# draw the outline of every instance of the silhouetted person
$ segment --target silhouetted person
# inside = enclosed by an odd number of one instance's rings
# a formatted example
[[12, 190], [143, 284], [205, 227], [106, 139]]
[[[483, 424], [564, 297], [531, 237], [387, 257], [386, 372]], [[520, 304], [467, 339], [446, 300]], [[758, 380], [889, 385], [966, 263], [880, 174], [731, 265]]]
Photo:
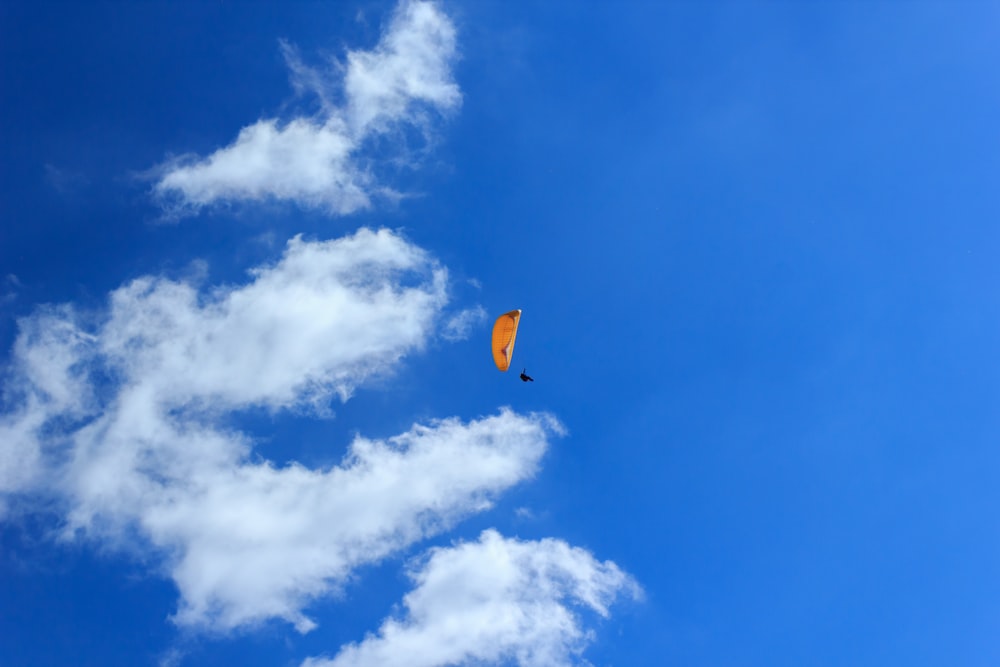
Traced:
[[526, 369], [523, 369], [520, 375], [520, 379], [524, 382], [532, 382], [534, 381], [532, 377], [528, 376], [525, 372]]

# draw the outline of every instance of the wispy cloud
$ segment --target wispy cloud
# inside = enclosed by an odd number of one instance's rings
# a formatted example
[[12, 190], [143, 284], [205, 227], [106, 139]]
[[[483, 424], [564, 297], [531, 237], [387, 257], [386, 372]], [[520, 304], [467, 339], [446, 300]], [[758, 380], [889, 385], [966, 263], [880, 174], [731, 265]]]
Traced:
[[18, 293], [22, 286], [20, 281], [15, 274], [9, 274], [0, 281], [0, 306], [9, 304], [17, 300]]
[[89, 185], [89, 180], [83, 173], [59, 168], [51, 164], [46, 164], [44, 168], [45, 170], [45, 178], [49, 185], [57, 192], [62, 195], [67, 195], [78, 191]]
[[482, 306], [477, 306], [473, 308], [464, 310], [454, 315], [448, 319], [443, 328], [442, 335], [446, 340], [455, 341], [464, 340], [468, 338], [473, 330], [478, 326], [486, 322], [488, 318], [487, 313]]
[[64, 537], [83, 537], [126, 550], [153, 549], [182, 594], [176, 622], [194, 627], [225, 630], [278, 617], [307, 632], [313, 625], [302, 611], [311, 599], [335, 589], [360, 564], [375, 561], [488, 506], [496, 493], [531, 476], [559, 424], [546, 415], [519, 415], [507, 410], [468, 423], [453, 419], [423, 424], [387, 441], [356, 438], [340, 466], [313, 470], [294, 463], [281, 468], [254, 455], [251, 437], [221, 425], [228, 412], [252, 406], [274, 409], [304, 406], [320, 410], [333, 395], [345, 399], [369, 376], [385, 373], [432, 334], [446, 301], [447, 274], [428, 254], [389, 231], [364, 231], [326, 243], [293, 239], [278, 263], [253, 270], [250, 283], [204, 291], [191, 284], [152, 277], [138, 279], [111, 294], [107, 313], [81, 313], [68, 306], [46, 308], [23, 320], [6, 389], [8, 405], [17, 406], [0, 417], [0, 490], [4, 497], [55, 496], [66, 509]]
[[[304, 64], [294, 47], [282, 42], [282, 49], [292, 75], [295, 92], [315, 94], [322, 108], [316, 116], [294, 118], [286, 122], [265, 118], [242, 129], [234, 142], [204, 158], [187, 156], [162, 166], [155, 191], [175, 214], [194, 210], [213, 203], [272, 199], [292, 201], [304, 206], [323, 208], [333, 214], [346, 214], [368, 207], [376, 194], [395, 196], [391, 188], [379, 182], [372, 162], [360, 154], [367, 141], [408, 126], [429, 132], [432, 116], [458, 107], [462, 97], [451, 76], [451, 64], [456, 56], [456, 34], [450, 21], [433, 2], [405, 1], [399, 6], [376, 47], [369, 51], [349, 51], [345, 62], [321, 71]], [[395, 141], [396, 151], [403, 151], [403, 142]]]
[[308, 659], [303, 667], [443, 667], [452, 665], [515, 664], [524, 667], [557, 667], [571, 664], [593, 638], [581, 620], [581, 610], [607, 617], [610, 606], [618, 597], [642, 595], [638, 585], [612, 562], [600, 562], [587, 552], [558, 540], [522, 541], [504, 538], [490, 529], [475, 542], [435, 550], [410, 573], [416, 587], [404, 597], [405, 617], [386, 619], [378, 633], [342, 649], [333, 659]]

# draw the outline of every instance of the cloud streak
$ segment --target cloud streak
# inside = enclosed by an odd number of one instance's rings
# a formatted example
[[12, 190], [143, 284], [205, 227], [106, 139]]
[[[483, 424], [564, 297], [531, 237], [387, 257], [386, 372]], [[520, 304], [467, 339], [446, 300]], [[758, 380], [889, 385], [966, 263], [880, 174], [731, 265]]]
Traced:
[[477, 541], [431, 550], [428, 557], [409, 573], [416, 587], [404, 597], [405, 617], [386, 619], [378, 633], [344, 648], [332, 659], [315, 658], [305, 661], [302, 667], [439, 667], [463, 665], [514, 664], [524, 667], [558, 667], [571, 664], [594, 637], [583, 627], [580, 612], [585, 611], [608, 617], [609, 607], [619, 596], [640, 597], [639, 586], [613, 563], [596, 561], [590, 553], [557, 540], [525, 541], [504, 538], [495, 531], [487, 529]]
[[374, 196], [396, 194], [377, 180], [373, 163], [360, 155], [367, 142], [408, 127], [428, 133], [433, 115], [450, 111], [461, 103], [461, 94], [451, 75], [451, 64], [456, 56], [456, 34], [452, 24], [433, 2], [411, 1], [400, 4], [377, 45], [371, 51], [349, 51], [345, 64], [326, 73], [306, 66], [291, 46], [281, 44], [296, 91], [314, 93], [321, 103], [321, 112], [314, 117], [299, 117], [283, 123], [277, 119], [263, 119], [242, 129], [234, 142], [204, 158], [188, 156], [162, 166], [153, 192], [175, 213], [191, 212], [213, 203], [247, 201], [284, 200], [342, 215], [369, 207]]
[[454, 341], [464, 340], [468, 338], [473, 330], [482, 325], [487, 321], [488, 317], [487, 313], [482, 306], [477, 306], [473, 308], [464, 310], [453, 315], [445, 324], [441, 336], [447, 340]]

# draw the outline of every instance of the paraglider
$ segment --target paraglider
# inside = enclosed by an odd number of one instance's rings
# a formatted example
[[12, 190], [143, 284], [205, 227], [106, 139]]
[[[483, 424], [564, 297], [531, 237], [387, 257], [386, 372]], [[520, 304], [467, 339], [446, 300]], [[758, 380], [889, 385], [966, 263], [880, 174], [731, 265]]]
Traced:
[[[521, 313], [519, 309], [502, 314], [495, 322], [492, 333], [492, 351], [494, 362], [499, 370], [505, 372], [509, 369], [512, 357]], [[534, 382], [533, 378], [525, 373], [527, 369], [523, 369], [519, 376], [523, 383]]]
[[492, 333], [492, 351], [494, 362], [499, 370], [505, 372], [509, 369], [514, 347], [521, 312], [518, 308], [502, 315], [495, 322]]

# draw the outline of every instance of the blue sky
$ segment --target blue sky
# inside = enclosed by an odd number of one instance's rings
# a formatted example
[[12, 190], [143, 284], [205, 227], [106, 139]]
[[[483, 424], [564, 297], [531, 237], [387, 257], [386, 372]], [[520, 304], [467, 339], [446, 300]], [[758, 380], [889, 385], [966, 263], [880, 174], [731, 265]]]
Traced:
[[[0, 6], [0, 341], [4, 355], [0, 426], [0, 654], [6, 664], [264, 665], [995, 665], [1000, 659], [1000, 541], [996, 538], [1000, 280], [998, 8], [988, 3], [481, 3], [6, 3]], [[491, 320], [514, 307], [524, 310], [513, 363], [536, 377], [530, 385], [493, 368], [488, 348]]]

